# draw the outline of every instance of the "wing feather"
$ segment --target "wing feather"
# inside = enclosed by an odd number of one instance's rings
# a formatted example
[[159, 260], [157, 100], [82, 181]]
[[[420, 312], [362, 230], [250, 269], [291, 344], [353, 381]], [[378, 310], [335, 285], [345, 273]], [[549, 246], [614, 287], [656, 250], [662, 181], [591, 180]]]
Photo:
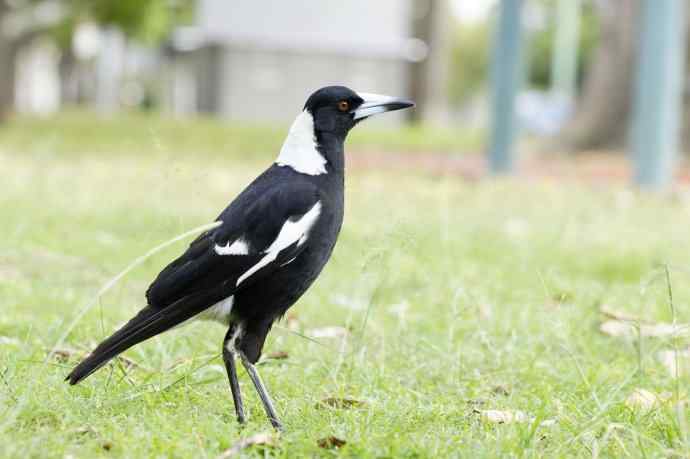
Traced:
[[248, 206], [231, 206], [223, 212], [219, 218], [223, 223], [218, 227], [203, 234], [192, 243], [187, 251], [161, 271], [149, 288], [146, 295], [150, 306], [161, 308], [193, 293], [214, 287], [229, 280], [238, 287], [245, 287], [296, 258], [304, 247], [304, 242], [321, 212], [321, 202], [317, 188], [308, 183], [285, 183], [270, 189]]

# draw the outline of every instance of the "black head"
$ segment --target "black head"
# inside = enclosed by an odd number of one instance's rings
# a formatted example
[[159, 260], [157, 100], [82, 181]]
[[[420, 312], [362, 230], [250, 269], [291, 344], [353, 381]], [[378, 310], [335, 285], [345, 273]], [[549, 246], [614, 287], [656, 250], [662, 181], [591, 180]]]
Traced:
[[313, 117], [315, 131], [323, 133], [330, 133], [344, 138], [352, 127], [364, 119], [377, 114], [414, 106], [413, 102], [398, 98], [367, 93], [358, 93], [344, 86], [329, 86], [320, 89], [313, 93], [305, 103], [304, 110], [308, 111]]

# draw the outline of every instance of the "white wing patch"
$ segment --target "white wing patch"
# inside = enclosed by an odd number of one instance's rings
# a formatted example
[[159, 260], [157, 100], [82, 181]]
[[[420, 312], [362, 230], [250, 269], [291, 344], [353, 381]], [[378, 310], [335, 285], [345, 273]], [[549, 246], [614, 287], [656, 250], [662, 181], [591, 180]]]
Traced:
[[312, 116], [306, 109], [298, 115], [292, 125], [276, 160], [276, 164], [280, 166], [288, 166], [298, 172], [310, 175], [318, 175], [327, 173], [325, 166], [328, 161], [317, 151], [314, 130], [314, 121]]
[[215, 252], [219, 255], [249, 255], [249, 245], [243, 238], [238, 238], [231, 245], [229, 241], [223, 246], [215, 244], [214, 248]]
[[[283, 225], [277, 237], [268, 248], [264, 251], [265, 255], [261, 260], [239, 277], [236, 285], [238, 285], [257, 271], [275, 260], [280, 252], [296, 242], [300, 247], [307, 240], [309, 233], [316, 222], [321, 212], [321, 202], [317, 201], [311, 209], [298, 220], [294, 221], [287, 220]], [[295, 260], [293, 259], [281, 265], [281, 267]]]

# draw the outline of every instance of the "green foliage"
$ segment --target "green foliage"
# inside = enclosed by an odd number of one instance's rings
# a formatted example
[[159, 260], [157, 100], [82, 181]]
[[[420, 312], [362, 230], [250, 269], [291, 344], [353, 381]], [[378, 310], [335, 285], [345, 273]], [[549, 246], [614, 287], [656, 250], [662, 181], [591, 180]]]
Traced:
[[[185, 23], [191, 19], [195, 0], [63, 0], [62, 4], [65, 12], [64, 18], [44, 31], [53, 36], [58, 46], [65, 49], [70, 47], [75, 29], [81, 21], [93, 21], [100, 25], [117, 27], [129, 38], [145, 43], [156, 43], [164, 39], [174, 25]], [[44, 0], [36, 0], [37, 3]]]
[[[555, 0], [543, 0], [543, 5], [548, 15], [545, 28], [534, 33], [530, 38], [528, 55], [529, 61], [528, 81], [531, 86], [544, 89], [549, 87], [551, 78], [551, 68], [553, 47], [555, 43], [554, 36], [557, 25], [553, 16], [555, 12]], [[583, 2], [582, 9], [582, 15], [580, 19], [579, 50], [577, 60], [577, 77], [578, 85], [582, 83], [585, 72], [599, 38], [599, 27], [595, 6], [590, 2]]]
[[145, 41], [156, 41], [164, 38], [166, 34], [174, 23], [183, 19], [190, 10], [193, 3], [192, 0], [179, 0], [175, 1], [167, 0], [70, 0], [69, 3], [73, 10], [72, 15], [93, 20], [100, 24], [118, 27], [128, 36]]
[[490, 24], [477, 24], [475, 25], [458, 25], [455, 30], [451, 49], [450, 64], [449, 93], [451, 102], [458, 105], [464, 102], [481, 87], [487, 77], [489, 64]]

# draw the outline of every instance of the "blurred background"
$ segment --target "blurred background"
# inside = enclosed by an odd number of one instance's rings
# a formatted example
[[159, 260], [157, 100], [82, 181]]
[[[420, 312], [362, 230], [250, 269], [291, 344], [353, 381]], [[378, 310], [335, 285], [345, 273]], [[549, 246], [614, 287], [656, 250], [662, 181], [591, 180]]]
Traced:
[[[539, 174], [564, 155], [578, 154], [597, 175], [632, 176], [638, 183], [656, 186], [669, 185], [688, 137], [687, 124], [680, 121], [687, 110], [686, 15], [682, 1], [647, 2], [639, 0], [434, 0], [328, 1], [119, 0], [1, 0], [0, 5], [0, 121], [12, 117], [58, 116], [62, 112], [96, 112], [102, 115], [143, 112], [178, 118], [211, 117], [230, 122], [279, 125], [288, 123], [311, 91], [326, 84], [344, 84], [363, 91], [407, 95], [418, 102], [418, 110], [377, 122], [391, 125], [407, 123], [442, 128], [418, 134], [427, 138], [421, 150], [442, 150], [447, 153], [488, 152], [490, 170], [508, 173], [525, 161], [524, 170]], [[458, 167], [474, 175], [485, 169], [477, 156]], [[535, 162], [521, 154], [549, 153]], [[625, 151], [638, 167], [633, 171], [623, 158]]]

